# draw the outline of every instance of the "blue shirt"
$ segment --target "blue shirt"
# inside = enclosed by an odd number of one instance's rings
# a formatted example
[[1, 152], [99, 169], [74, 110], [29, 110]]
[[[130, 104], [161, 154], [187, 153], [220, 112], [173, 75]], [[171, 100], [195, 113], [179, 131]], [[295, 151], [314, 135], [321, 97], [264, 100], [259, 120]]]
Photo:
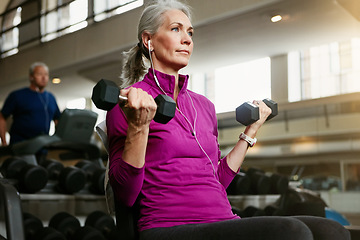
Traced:
[[13, 122], [10, 129], [10, 144], [12, 144], [35, 137], [42, 134], [49, 134], [51, 120], [57, 120], [60, 116], [60, 112], [55, 97], [49, 92], [45, 91], [41, 93], [34, 91], [27, 87], [11, 92], [6, 99], [1, 112], [6, 120], [11, 114], [13, 118]]

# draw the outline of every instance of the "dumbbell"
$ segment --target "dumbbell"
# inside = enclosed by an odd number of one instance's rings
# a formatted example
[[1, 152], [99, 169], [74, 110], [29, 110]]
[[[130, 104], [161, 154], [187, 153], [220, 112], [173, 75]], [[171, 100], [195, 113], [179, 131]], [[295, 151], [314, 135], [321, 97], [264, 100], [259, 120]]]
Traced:
[[[120, 96], [120, 90], [118, 86], [113, 82], [109, 80], [102, 79], [94, 86], [92, 94], [92, 100], [97, 108], [108, 111], [112, 109], [115, 105], [119, 103], [119, 101], [127, 101], [127, 97]], [[166, 95], [159, 94], [155, 99], [157, 106], [156, 115], [155, 113], [154, 121], [165, 124], [171, 120], [175, 116], [176, 104], [174, 100], [170, 97]]]
[[285, 215], [283, 210], [277, 206], [275, 205], [267, 205], [264, 209], [266, 215], [269, 216], [283, 216]]
[[271, 181], [269, 176], [265, 175], [264, 171], [260, 170], [262, 169], [254, 168], [249, 168], [246, 172], [246, 174], [250, 177], [251, 183], [250, 192], [253, 194], [263, 195], [264, 194], [268, 194], [270, 193], [271, 185]]
[[5, 178], [15, 180], [17, 187], [19, 192], [28, 193], [33, 193], [37, 192], [46, 186], [48, 179], [47, 171], [43, 167], [36, 165], [30, 164], [24, 160], [18, 157], [8, 157], [3, 163], [0, 169], [0, 171]]
[[42, 221], [33, 215], [29, 213], [24, 212], [23, 215], [24, 232], [25, 238], [27, 240], [66, 240], [65, 236], [56, 230], [50, 227], [44, 227]]
[[69, 240], [105, 240], [105, 239], [101, 232], [96, 229], [92, 227], [88, 226], [81, 227], [80, 221], [77, 218], [66, 212], [59, 212], [52, 217], [49, 222], [49, 227], [51, 227], [55, 229], [61, 233]]
[[289, 181], [288, 177], [285, 176], [277, 173], [270, 173], [269, 176], [270, 176], [271, 186], [270, 192], [273, 194], [282, 194], [286, 192], [288, 190], [289, 186]]
[[85, 226], [89, 226], [93, 227], [98, 230], [104, 235], [107, 240], [118, 240], [122, 238], [122, 236], [119, 231], [116, 227], [114, 220], [111, 216], [101, 211], [94, 211], [88, 215], [85, 222]]
[[87, 179], [88, 184], [89, 182], [89, 190], [95, 194], [98, 194], [103, 195], [105, 192], [104, 183], [105, 177], [105, 173], [106, 169], [100, 167], [93, 162], [92, 162], [88, 160], [81, 160], [75, 164], [75, 167], [79, 168], [85, 172]]
[[62, 163], [56, 160], [52, 159], [46, 159], [41, 162], [42, 166], [48, 171], [49, 179], [56, 183], [55, 190], [62, 193], [72, 194], [78, 192], [83, 189], [86, 183], [86, 176], [84, 172], [80, 169], [76, 167], [72, 166], [65, 167]]
[[243, 216], [244, 218], [249, 217], [262, 216], [266, 216], [266, 214], [264, 210], [260, 208], [255, 207], [250, 205], [251, 206], [247, 206], [243, 211]]
[[244, 217], [244, 213], [243, 212], [240, 208], [233, 206], [231, 206], [232, 213], [237, 215], [238, 216], [242, 218]]
[[[236, 108], [236, 120], [240, 123], [246, 126], [247, 126], [255, 122], [260, 119], [259, 111], [259, 107], [254, 104], [250, 102], [246, 102]], [[270, 120], [278, 114], [278, 106], [276, 102], [270, 99], [264, 99], [263, 102], [270, 108], [272, 112], [271, 113], [268, 117], [266, 121]]]
[[228, 195], [238, 195], [247, 194], [249, 191], [251, 183], [249, 176], [248, 176], [243, 172], [239, 172], [234, 178], [231, 182], [226, 190]]
[[[252, 176], [257, 182], [258, 186], [257, 187], [261, 190], [258, 190], [258, 192], [262, 192], [262, 194], [282, 194], [286, 192], [288, 188], [289, 183], [289, 179], [285, 176], [277, 173], [264, 172], [263, 170], [256, 168], [249, 168], [247, 172], [249, 176]], [[268, 186], [266, 185], [269, 185], [269, 189], [267, 190]], [[269, 182], [270, 183], [265, 183], [265, 182]], [[262, 185], [261, 187], [259, 186]]]

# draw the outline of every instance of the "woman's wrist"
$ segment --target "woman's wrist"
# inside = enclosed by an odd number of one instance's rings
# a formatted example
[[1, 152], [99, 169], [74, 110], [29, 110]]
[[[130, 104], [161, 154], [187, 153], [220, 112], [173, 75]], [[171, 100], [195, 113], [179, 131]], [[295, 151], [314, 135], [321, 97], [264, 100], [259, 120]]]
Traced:
[[143, 134], [148, 135], [149, 131], [149, 124], [143, 125], [139, 125], [131, 123], [128, 123], [127, 135], [134, 135]]
[[247, 135], [243, 132], [239, 135], [239, 140], [242, 140], [248, 143], [248, 147], [252, 147], [256, 144], [257, 140], [256, 138], [252, 138]]
[[247, 127], [246, 127], [244, 131], [244, 135], [245, 134], [248, 136], [252, 138], [255, 138], [257, 133], [257, 129], [255, 129], [255, 127], [251, 125]]
[[128, 127], [127, 132], [124, 149], [122, 156], [123, 160], [129, 164], [135, 167], [140, 168], [144, 166], [145, 160], [146, 150], [148, 138], [149, 131], [149, 127], [138, 127], [140, 126], [130, 124]]

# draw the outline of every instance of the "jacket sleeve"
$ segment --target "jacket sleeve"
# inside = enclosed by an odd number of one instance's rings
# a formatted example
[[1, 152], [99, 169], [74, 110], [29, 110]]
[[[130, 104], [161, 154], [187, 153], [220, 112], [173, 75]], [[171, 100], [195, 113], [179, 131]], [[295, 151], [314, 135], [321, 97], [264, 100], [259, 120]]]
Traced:
[[135, 202], [142, 188], [144, 177], [144, 167], [140, 168], [137, 168], [123, 161], [122, 156], [125, 140], [126, 139], [127, 123], [126, 118], [119, 106], [117, 105], [107, 113], [106, 120], [109, 149], [109, 180], [115, 196], [116, 200], [120, 201], [127, 206], [132, 206]]
[[237, 173], [235, 172], [228, 166], [226, 157], [223, 158], [219, 160], [218, 173], [220, 183], [225, 187], [225, 189], [227, 188]]

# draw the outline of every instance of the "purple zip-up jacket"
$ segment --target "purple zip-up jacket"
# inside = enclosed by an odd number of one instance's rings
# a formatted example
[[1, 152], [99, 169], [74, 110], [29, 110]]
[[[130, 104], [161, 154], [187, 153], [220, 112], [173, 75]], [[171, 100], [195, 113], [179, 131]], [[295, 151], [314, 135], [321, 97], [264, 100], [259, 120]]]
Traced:
[[[176, 111], [175, 117], [166, 124], [151, 122], [145, 160], [145, 167], [137, 168], [123, 161], [122, 157], [128, 124], [124, 114], [118, 105], [108, 112], [106, 120], [109, 145], [109, 179], [117, 200], [128, 206], [132, 206], [137, 200], [140, 207], [140, 217], [138, 224], [140, 231], [156, 227], [167, 227], [184, 224], [203, 223], [234, 219], [239, 218], [232, 213], [230, 204], [225, 190], [232, 180], [236, 173], [230, 169], [225, 158], [221, 158], [217, 139], [218, 135], [217, 122], [214, 105], [206, 98], [187, 89], [188, 76], [180, 75], [179, 80], [180, 91], [177, 100], [177, 105], [180, 112]], [[159, 94], [164, 94], [155, 83], [151, 68], [142, 81], [135, 83], [132, 87], [143, 89], [155, 98]], [[175, 77], [156, 71], [156, 75], [162, 88], [168, 96], [173, 96], [175, 84]]]

